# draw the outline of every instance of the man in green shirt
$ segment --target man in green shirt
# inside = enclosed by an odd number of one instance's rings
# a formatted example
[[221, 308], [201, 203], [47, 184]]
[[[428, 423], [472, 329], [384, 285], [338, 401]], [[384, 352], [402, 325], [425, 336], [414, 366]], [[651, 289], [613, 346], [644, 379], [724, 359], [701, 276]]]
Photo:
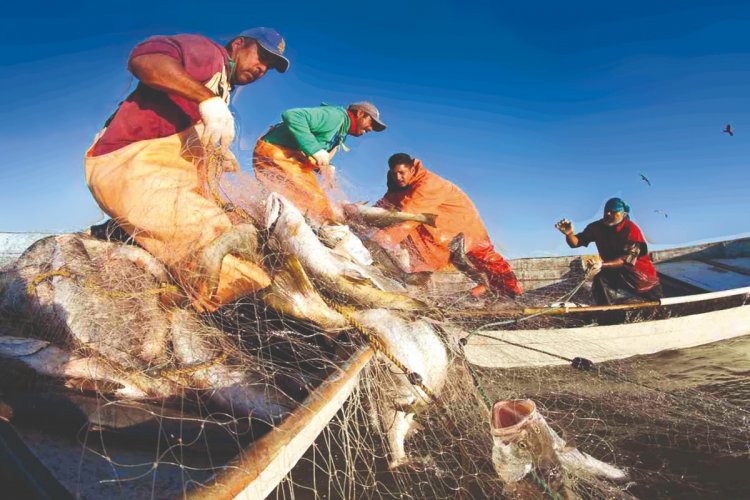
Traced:
[[256, 177], [268, 190], [282, 194], [306, 214], [309, 219], [318, 223], [336, 219], [333, 208], [315, 174], [319, 173], [327, 186], [332, 186], [334, 170], [330, 162], [339, 146], [343, 146], [347, 135], [361, 136], [370, 131], [382, 131], [387, 127], [380, 119], [379, 110], [371, 103], [365, 101], [352, 104], [347, 108], [323, 104], [315, 108], [296, 108], [282, 112], [282, 122], [274, 126], [258, 141], [254, 153], [253, 163]]

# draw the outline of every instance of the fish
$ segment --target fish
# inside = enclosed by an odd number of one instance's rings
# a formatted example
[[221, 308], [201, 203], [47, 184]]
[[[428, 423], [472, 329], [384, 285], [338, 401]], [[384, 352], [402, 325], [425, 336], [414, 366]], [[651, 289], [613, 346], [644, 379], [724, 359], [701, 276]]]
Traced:
[[181, 367], [190, 368], [185, 386], [208, 390], [210, 402], [237, 418], [246, 416], [270, 424], [278, 423], [297, 406], [295, 401], [274, 386], [273, 369], [248, 356], [241, 356], [237, 350], [232, 350], [238, 358], [231, 364], [217, 361], [223, 358], [222, 345], [215, 340], [223, 336], [219, 330], [203, 322], [191, 311], [184, 309], [175, 309], [171, 315], [171, 338], [174, 353]]
[[364, 267], [335, 255], [320, 241], [299, 210], [282, 196], [272, 192], [266, 200], [266, 213], [265, 228], [268, 232], [270, 247], [280, 254], [297, 257], [302, 266], [313, 282], [338, 300], [367, 309], [381, 308], [426, 313], [432, 309], [429, 305], [404, 293], [389, 292], [378, 287]]
[[416, 213], [402, 212], [379, 207], [369, 206], [363, 203], [343, 204], [343, 209], [348, 218], [365, 225], [383, 228], [403, 222], [412, 221], [427, 225], [435, 228], [438, 215], [429, 213]]
[[340, 313], [330, 308], [320, 296], [299, 262], [296, 256], [289, 256], [284, 263], [281, 270], [273, 276], [271, 286], [258, 292], [257, 296], [268, 306], [285, 316], [314, 323], [329, 334], [340, 331], [349, 327], [348, 322]]
[[242, 352], [239, 347], [227, 344], [227, 335], [201, 320], [193, 310], [162, 303], [162, 283], [170, 277], [163, 265], [144, 250], [133, 246], [103, 241], [81, 233], [48, 237], [33, 244], [0, 279], [0, 312], [16, 320], [5, 323], [7, 338], [0, 355], [17, 360], [40, 374], [71, 381], [75, 379], [99, 381], [95, 389], [106, 392], [105, 382], [116, 386], [115, 395], [126, 399], [161, 398], [180, 395], [186, 390], [201, 390], [213, 405], [238, 417], [249, 417], [267, 422], [278, 422], [296, 403], [273, 387], [272, 372], [257, 358]]
[[[448, 350], [440, 336], [430, 323], [422, 319], [411, 321], [406, 320], [393, 311], [382, 309], [371, 309], [351, 313], [357, 322], [379, 340], [386, 352], [400, 362], [411, 372], [417, 374], [421, 382], [433, 394], [438, 395], [446, 382], [450, 360]], [[389, 469], [395, 469], [413, 462], [405, 450], [405, 440], [414, 430], [416, 425], [414, 421], [415, 413], [432, 402], [431, 395], [426, 393], [421, 386], [412, 384], [407, 375], [380, 351], [378, 357], [384, 363], [391, 366], [386, 372], [387, 382], [379, 385], [384, 394], [382, 398], [376, 398], [372, 419], [385, 434], [385, 439], [389, 453]]]
[[82, 379], [111, 384], [117, 386], [114, 395], [126, 399], [140, 399], [152, 397], [167, 397], [180, 393], [178, 386], [167, 380], [148, 377], [137, 371], [128, 372], [99, 357], [78, 355], [44, 340], [3, 335], [0, 338], [0, 358], [5, 363], [12, 360], [19, 362], [38, 373], [50, 377], [64, 379]]
[[615, 481], [622, 481], [628, 478], [625, 471], [601, 461], [568, 445], [550, 426], [538, 411], [535, 403], [531, 399], [524, 400], [505, 400], [494, 402], [491, 413], [491, 433], [493, 441], [492, 462], [496, 472], [512, 492], [515, 485], [529, 476], [542, 479], [555, 489], [563, 487], [566, 474], [581, 480], [592, 482], [600, 478]]
[[[167, 363], [166, 344], [169, 326], [159, 294], [149, 292], [160, 290], [169, 273], [144, 250], [135, 247], [121, 248], [122, 244], [105, 242], [80, 233], [47, 237], [33, 244], [0, 279], [4, 284], [0, 291], [0, 311], [21, 320], [13, 323], [26, 328], [27, 333], [19, 332], [19, 336], [38, 336], [74, 350], [82, 349], [129, 369], [144, 369], [153, 364]], [[127, 327], [127, 334], [113, 335], [113, 331], [120, 331]]]

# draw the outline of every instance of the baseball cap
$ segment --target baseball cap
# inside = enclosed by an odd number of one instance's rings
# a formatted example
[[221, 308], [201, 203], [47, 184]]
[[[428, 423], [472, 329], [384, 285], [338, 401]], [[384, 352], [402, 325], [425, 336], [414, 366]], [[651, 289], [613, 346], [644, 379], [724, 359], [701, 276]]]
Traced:
[[368, 114], [368, 115], [372, 117], [373, 126], [373, 130], [377, 132], [382, 131], [387, 127], [380, 119], [380, 115], [378, 110], [375, 105], [367, 101], [361, 101], [349, 105], [349, 109], [361, 110]]
[[285, 48], [285, 43], [284, 39], [275, 29], [266, 27], [257, 27], [242, 31], [237, 37], [241, 37], [254, 39], [262, 48], [273, 56], [274, 62], [274, 68], [280, 73], [286, 72], [290, 64], [288, 59], [283, 56]]

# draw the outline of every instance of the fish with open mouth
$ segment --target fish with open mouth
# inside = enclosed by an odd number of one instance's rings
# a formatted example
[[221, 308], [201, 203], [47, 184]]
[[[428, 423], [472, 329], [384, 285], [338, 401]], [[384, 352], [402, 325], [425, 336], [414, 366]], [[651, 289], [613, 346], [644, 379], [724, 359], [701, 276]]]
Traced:
[[436, 223], [437, 215], [429, 213], [413, 213], [403, 212], [372, 206], [362, 203], [343, 204], [343, 209], [348, 218], [364, 225], [384, 228], [398, 223], [411, 221], [435, 227]]
[[491, 432], [493, 440], [492, 463], [498, 475], [505, 483], [508, 490], [513, 491], [520, 482], [529, 476], [543, 482], [554, 491], [564, 490], [566, 476], [571, 476], [576, 479], [591, 482], [599, 478], [614, 481], [621, 481], [627, 478], [626, 472], [599, 460], [568, 445], [550, 426], [538, 411], [535, 403], [531, 400], [503, 400], [494, 403], [491, 414]]

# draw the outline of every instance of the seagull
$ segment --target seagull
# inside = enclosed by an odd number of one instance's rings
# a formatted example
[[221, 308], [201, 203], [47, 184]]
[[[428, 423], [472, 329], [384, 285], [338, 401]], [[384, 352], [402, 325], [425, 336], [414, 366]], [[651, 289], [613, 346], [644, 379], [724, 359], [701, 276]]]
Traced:
[[641, 173], [640, 176], [642, 180], [646, 182], [649, 186], [651, 186], [651, 182], [650, 181], [645, 175]]
[[722, 132], [727, 133], [731, 136], [735, 135], [734, 134], [732, 128], [730, 124], [727, 124]]
[[666, 212], [659, 210], [654, 210], [654, 212], [662, 215], [666, 218], [668, 218], [668, 214]]

